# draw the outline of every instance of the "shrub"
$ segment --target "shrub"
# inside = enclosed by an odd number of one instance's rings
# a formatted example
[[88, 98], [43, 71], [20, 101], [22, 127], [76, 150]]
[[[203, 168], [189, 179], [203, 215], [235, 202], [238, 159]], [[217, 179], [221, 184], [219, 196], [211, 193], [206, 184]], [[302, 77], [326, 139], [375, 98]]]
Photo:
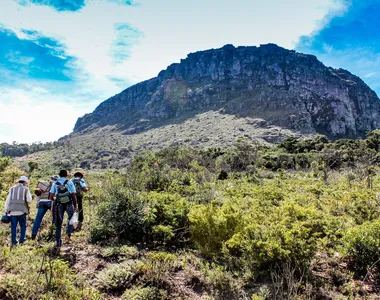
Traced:
[[144, 239], [149, 222], [145, 214], [146, 203], [143, 201], [138, 193], [133, 191], [126, 187], [121, 178], [114, 177], [116, 178], [111, 178], [105, 186], [106, 193], [104, 194], [104, 198], [98, 206], [95, 219], [91, 225], [90, 230], [90, 241], [95, 242], [105, 240], [111, 238], [117, 238], [118, 241], [131, 241], [138, 242]]
[[145, 197], [147, 204], [145, 213], [149, 216], [154, 241], [170, 243], [171, 244], [179, 244], [188, 239], [188, 233], [189, 229], [188, 220], [188, 213], [190, 209], [190, 203], [177, 194], [150, 192]]
[[[36, 296], [35, 295], [34, 291], [33, 293], [33, 287], [31, 291], [28, 287], [28, 284], [23, 276], [20, 275], [8, 274], [1, 279], [0, 284], [0, 298], [3, 299], [25, 299]], [[36, 293], [41, 292], [40, 290]]]
[[349, 202], [351, 203], [352, 207], [348, 213], [354, 218], [356, 223], [361, 224], [366, 221], [370, 221], [376, 219], [380, 216], [380, 201], [375, 197], [374, 191], [366, 190], [355, 192], [349, 194]]
[[118, 246], [108, 247], [102, 248], [99, 255], [103, 258], [107, 259], [116, 260], [122, 260], [136, 258], [138, 257], [138, 251], [135, 247], [131, 247], [124, 245], [122, 246]]
[[239, 292], [241, 287], [239, 282], [233, 277], [231, 273], [227, 271], [225, 267], [213, 264], [206, 263], [201, 270], [203, 278], [203, 282], [206, 288], [213, 292], [217, 297], [217, 299], [238, 299]]
[[126, 288], [131, 287], [132, 281], [135, 277], [137, 269], [136, 267], [136, 263], [124, 262], [124, 263], [112, 265], [105, 269], [100, 272], [97, 276], [97, 285], [100, 290], [109, 292], [114, 293], [121, 294]]
[[170, 169], [168, 166], [164, 165], [163, 167], [156, 167], [150, 168], [150, 170], [146, 172], [145, 177], [145, 182], [144, 186], [145, 190], [150, 191], [167, 191], [173, 179], [171, 176]]
[[171, 279], [170, 274], [172, 272], [177, 268], [179, 268], [180, 263], [177, 256], [173, 254], [164, 252], [149, 252], [139, 265], [139, 269], [140, 275], [139, 280], [140, 282], [162, 288], [168, 287]]
[[321, 214], [311, 207], [303, 207], [291, 202], [283, 202], [278, 209], [274, 209], [273, 212], [260, 219], [254, 217], [245, 221], [244, 228], [232, 236], [225, 244], [226, 251], [232, 255], [242, 256], [249, 268], [265, 270], [279, 262], [284, 261], [290, 261], [296, 265], [301, 266], [308, 264], [316, 252], [320, 238], [324, 236], [324, 230], [325, 222]]
[[232, 237], [241, 221], [242, 211], [230, 202], [224, 203], [226, 204], [219, 208], [216, 201], [212, 201], [209, 205], [198, 205], [193, 207], [190, 212], [189, 215], [191, 235], [193, 241], [200, 249], [204, 255], [211, 257], [215, 257], [221, 254], [223, 243]]
[[380, 258], [380, 220], [371, 221], [366, 222], [361, 225], [356, 226], [348, 230], [346, 234], [343, 238], [343, 249], [346, 254], [353, 259], [354, 263], [355, 270], [360, 274], [367, 271], [369, 267], [376, 263], [375, 269], [378, 273], [380, 270], [380, 266], [378, 262]]
[[136, 192], [127, 187], [127, 183], [115, 175], [103, 186], [106, 191], [103, 196], [104, 197], [98, 206], [95, 220], [91, 223], [90, 234], [90, 240], [93, 242], [102, 241], [116, 238], [118, 242], [137, 242], [152, 243], [153, 241], [173, 245], [173, 244], [180, 245], [184, 241], [188, 239], [188, 214], [190, 203], [179, 195], [175, 194], [152, 192]]
[[144, 287], [134, 286], [134, 287], [125, 291], [122, 296], [122, 299], [129, 300], [162, 300], [167, 299], [167, 293], [165, 290], [159, 289], [155, 287]]

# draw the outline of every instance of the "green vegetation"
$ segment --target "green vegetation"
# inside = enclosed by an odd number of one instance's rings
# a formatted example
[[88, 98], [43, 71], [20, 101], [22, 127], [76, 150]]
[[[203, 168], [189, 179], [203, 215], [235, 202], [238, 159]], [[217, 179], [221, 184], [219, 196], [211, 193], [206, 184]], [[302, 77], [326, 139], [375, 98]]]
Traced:
[[[374, 130], [363, 140], [340, 140], [329, 143], [323, 136], [307, 140], [287, 139], [275, 147], [252, 145], [245, 139], [239, 139], [234, 147], [201, 149], [173, 147], [154, 152], [147, 151], [135, 156], [128, 168], [103, 172], [89, 172], [85, 177], [92, 189], [85, 196], [86, 223], [84, 232], [75, 233], [73, 245], [63, 247], [61, 254], [52, 253], [48, 224], [45, 222], [38, 241], [14, 249], [4, 246], [0, 254], [0, 297], [12, 299], [24, 298], [97, 299], [117, 297], [125, 299], [225, 299], [265, 299], [368, 298], [376, 296], [375, 284], [380, 275], [380, 194], [379, 157], [380, 134]], [[23, 171], [12, 166], [10, 158], [0, 158], [1, 202], [5, 199], [7, 189]], [[32, 162], [25, 167], [34, 183], [38, 178], [55, 173]], [[3, 224], [0, 228], [0, 244], [7, 244], [9, 229]]]
[[63, 142], [49, 142], [45, 143], [37, 142], [39, 143], [26, 144], [24, 143], [20, 144], [16, 142], [11, 143], [13, 144], [4, 143], [0, 143], [0, 150], [1, 154], [0, 156], [7, 157], [19, 157], [41, 151], [51, 150], [56, 148], [65, 143]]

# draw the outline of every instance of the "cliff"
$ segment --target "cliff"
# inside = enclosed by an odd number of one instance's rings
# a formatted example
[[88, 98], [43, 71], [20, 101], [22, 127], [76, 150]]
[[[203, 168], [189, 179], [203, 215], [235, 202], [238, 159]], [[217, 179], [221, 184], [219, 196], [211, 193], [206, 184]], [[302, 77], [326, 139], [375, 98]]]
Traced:
[[219, 49], [214, 49], [192, 53], [178, 63], [173, 64], [153, 78], [135, 85], [101, 103], [93, 112], [78, 119], [73, 133], [84, 134], [107, 125], [114, 125], [126, 134], [132, 134], [147, 130], [180, 117], [185, 118], [192, 118], [195, 114], [212, 110], [239, 117], [250, 117], [263, 119], [268, 123], [302, 133], [317, 133], [324, 134], [331, 138], [350, 137], [362, 137], [366, 131], [380, 127], [380, 101], [376, 94], [358, 77], [345, 70], [326, 67], [315, 56], [303, 54], [282, 48], [274, 44], [268, 44], [257, 47], [237, 47], [227, 45]]

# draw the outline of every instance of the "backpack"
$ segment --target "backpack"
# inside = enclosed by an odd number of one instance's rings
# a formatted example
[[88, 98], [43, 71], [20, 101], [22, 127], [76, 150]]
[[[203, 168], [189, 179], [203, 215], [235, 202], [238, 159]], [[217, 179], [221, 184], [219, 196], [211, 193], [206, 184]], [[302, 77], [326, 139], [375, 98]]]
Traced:
[[72, 197], [71, 193], [67, 187], [68, 180], [64, 180], [66, 181], [62, 184], [57, 181], [56, 183], [57, 187], [56, 198], [57, 203], [59, 203], [63, 204], [68, 203], [72, 201]]
[[76, 196], [81, 196], [83, 195], [83, 191], [81, 185], [80, 179], [75, 178], [73, 181], [76, 191]]
[[[48, 181], [39, 181], [37, 185], [37, 188], [35, 192], [36, 194], [36, 195], [40, 196], [41, 199], [48, 199], [50, 190], [52, 185], [52, 183]], [[39, 191], [39, 194], [37, 193], [36, 192], [37, 191]]]

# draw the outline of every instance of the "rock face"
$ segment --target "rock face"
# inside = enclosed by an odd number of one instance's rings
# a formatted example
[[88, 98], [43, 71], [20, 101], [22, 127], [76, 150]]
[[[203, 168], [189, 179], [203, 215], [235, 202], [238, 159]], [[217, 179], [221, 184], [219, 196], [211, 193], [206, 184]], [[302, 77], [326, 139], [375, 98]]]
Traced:
[[227, 45], [219, 49], [213, 49], [189, 54], [187, 58], [169, 66], [166, 70], [160, 72], [157, 77], [137, 84], [106, 100], [97, 107], [94, 112], [79, 118], [73, 131], [80, 134], [108, 125], [115, 125], [127, 134], [133, 134], [179, 117], [190, 118], [197, 113], [212, 110], [216, 110], [239, 117], [252, 117], [264, 119], [268, 123], [304, 133], [321, 133], [333, 138], [362, 136], [367, 131], [380, 127], [380, 101], [376, 94], [358, 77], [342, 69], [335, 69], [324, 66], [315, 56], [302, 54], [282, 48], [274, 44], [269, 44], [258, 47], [236, 47]]

